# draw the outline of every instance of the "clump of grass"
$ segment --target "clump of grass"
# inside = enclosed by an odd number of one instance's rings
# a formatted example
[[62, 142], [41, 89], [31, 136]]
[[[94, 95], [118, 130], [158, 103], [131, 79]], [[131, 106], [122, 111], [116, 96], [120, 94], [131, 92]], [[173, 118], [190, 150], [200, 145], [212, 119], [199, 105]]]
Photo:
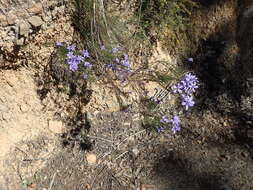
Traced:
[[159, 40], [168, 48], [173, 49], [178, 48], [179, 44], [186, 38], [185, 33], [186, 29], [189, 25], [189, 17], [194, 9], [198, 8], [198, 4], [194, 1], [190, 0], [140, 0], [136, 14], [140, 14], [140, 25], [143, 30], [147, 36], [151, 37], [151, 39]]
[[170, 63], [169, 63], [165, 61], [159, 61], [160, 64], [164, 65], [166, 69], [165, 71], [161, 71], [155, 70], [150, 76], [149, 80], [155, 81], [159, 83], [162, 86], [166, 86], [170, 83], [174, 83], [172, 82], [176, 81], [182, 77], [185, 73], [186, 72], [184, 68], [178, 65], [176, 66], [171, 66]]
[[144, 128], [149, 129], [147, 130], [152, 130], [159, 131], [159, 130], [161, 126], [160, 118], [156, 116], [154, 117], [146, 115], [144, 115], [143, 124]]
[[[170, 126], [172, 131], [174, 133], [181, 130], [181, 123], [180, 119], [178, 115], [175, 111], [181, 114], [186, 112], [195, 105], [194, 94], [199, 87], [199, 83], [198, 79], [194, 74], [190, 73], [186, 73], [178, 83], [172, 86], [168, 86], [163, 90], [159, 90], [157, 89], [155, 94], [151, 97], [147, 97], [143, 98], [142, 103], [143, 106], [142, 113], [144, 117], [144, 121], [143, 122], [145, 127], [156, 129], [159, 133]], [[165, 100], [168, 95], [171, 95], [180, 100], [181, 104], [179, 108], [180, 111], [174, 109], [172, 110], [168, 110], [164, 100]]]
[[90, 53], [94, 56], [93, 58], [97, 60], [97, 64], [105, 63], [112, 59], [114, 55], [108, 52], [107, 54], [101, 52], [101, 47], [106, 46], [108, 50], [119, 46], [126, 48], [125, 44], [127, 35], [126, 33], [127, 29], [121, 21], [116, 13], [109, 11], [110, 2], [102, 0], [75, 0], [75, 11], [73, 14], [73, 22], [80, 35], [83, 47], [82, 48], [88, 49]]

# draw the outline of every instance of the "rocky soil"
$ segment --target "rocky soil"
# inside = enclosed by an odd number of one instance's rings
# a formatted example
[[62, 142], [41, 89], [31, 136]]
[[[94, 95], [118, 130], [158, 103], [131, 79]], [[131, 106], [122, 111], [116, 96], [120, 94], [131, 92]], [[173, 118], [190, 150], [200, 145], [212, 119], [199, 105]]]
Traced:
[[[253, 186], [253, 144], [252, 111], [251, 70], [244, 75], [251, 62], [250, 40], [240, 40], [250, 33], [251, 9], [252, 2], [246, 1], [239, 3], [235, 0], [230, 2], [217, 1], [207, 4], [203, 3], [203, 9], [192, 15], [195, 22], [199, 25], [197, 45], [192, 45], [192, 51], [188, 52], [194, 57], [194, 64], [184, 66], [197, 73], [202, 82], [196, 107], [182, 118], [182, 130], [175, 135], [168, 131], [160, 133], [146, 128], [142, 124], [142, 116], [140, 112], [140, 98], [138, 93], [132, 93], [128, 96], [124, 96], [115, 90], [115, 86], [97, 81], [87, 84], [87, 90], [93, 93], [82, 92], [88, 102], [81, 104], [78, 94], [70, 96], [60, 90], [61, 86], [52, 79], [51, 60], [54, 56], [55, 42], [60, 41], [67, 43], [74, 43], [76, 39], [76, 32], [72, 26], [69, 15], [58, 19], [44, 31], [39, 31], [30, 42], [16, 53], [17, 58], [0, 63], [0, 185], [0, 189], [7, 190], [25, 189], [56, 190], [112, 189], [159, 190], [251, 190]], [[170, 59], [171, 64], [175, 64], [173, 60], [161, 50], [159, 45], [151, 61], [161, 58]], [[144, 84], [150, 95], [154, 94], [157, 84], [152, 82]], [[241, 74], [238, 87], [236, 72]], [[131, 87], [126, 91], [134, 91]], [[122, 109], [122, 103], [127, 106]], [[241, 27], [239, 31], [237, 21]]]

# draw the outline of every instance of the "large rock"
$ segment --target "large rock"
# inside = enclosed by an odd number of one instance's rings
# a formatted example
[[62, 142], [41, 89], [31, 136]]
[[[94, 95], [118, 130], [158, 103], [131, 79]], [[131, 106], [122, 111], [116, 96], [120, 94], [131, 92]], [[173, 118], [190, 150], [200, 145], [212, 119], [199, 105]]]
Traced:
[[26, 36], [27, 38], [30, 28], [30, 24], [26, 22], [21, 22], [19, 25], [19, 35], [24, 36]]
[[40, 18], [42, 17], [37, 16], [33, 16], [29, 18], [28, 21], [33, 27], [38, 27], [42, 25], [44, 23], [42, 19]]
[[17, 16], [13, 14], [15, 13], [13, 12], [9, 12], [6, 18], [7, 18], [7, 21], [8, 25], [14, 25], [15, 24], [17, 20]]
[[33, 4], [32, 7], [31, 6], [28, 10], [29, 13], [36, 14], [41, 14], [43, 10], [43, 7], [41, 3], [35, 3], [37, 4]]

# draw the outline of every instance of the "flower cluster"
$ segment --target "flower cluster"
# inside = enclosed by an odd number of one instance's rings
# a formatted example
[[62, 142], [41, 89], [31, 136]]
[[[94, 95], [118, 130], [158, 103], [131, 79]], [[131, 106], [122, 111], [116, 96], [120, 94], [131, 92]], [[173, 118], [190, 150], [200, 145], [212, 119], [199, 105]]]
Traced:
[[[193, 94], [199, 86], [199, 82], [197, 77], [194, 75], [190, 73], [186, 73], [180, 82], [172, 87], [172, 90], [174, 94], [179, 94], [181, 98], [182, 102], [181, 103], [183, 107], [187, 110], [190, 108], [188, 107], [193, 107], [195, 103], [193, 99]], [[160, 123], [162, 123], [162, 125], [166, 125], [171, 124], [172, 128], [173, 129], [171, 129], [174, 134], [181, 129], [180, 126], [180, 121], [179, 117], [175, 115], [170, 121], [166, 116], [162, 116], [161, 120], [160, 118]], [[164, 126], [158, 128], [158, 132], [161, 132], [163, 129], [164, 131]], [[159, 102], [154, 98], [151, 99], [156, 103], [159, 104]]]
[[[112, 63], [106, 65], [106, 67], [110, 69], [116, 73], [117, 79], [123, 82], [125, 81], [127, 76], [132, 73], [131, 66], [130, 64], [128, 55], [126, 53], [122, 54], [124, 55], [118, 56], [114, 59]], [[115, 54], [120, 52], [121, 48], [119, 47], [115, 47], [117, 48], [112, 48], [111, 52]]]
[[[172, 130], [174, 134], [178, 131], [180, 131], [181, 127], [180, 129], [180, 120], [178, 116], [174, 116], [170, 121], [166, 116], [163, 116], [160, 121], [160, 122], [164, 124], [169, 124], [170, 122], [172, 126]], [[158, 132], [162, 132], [160, 131], [164, 130], [164, 127], [160, 127], [158, 130]]]
[[[84, 50], [82, 51], [78, 54], [76, 54], [75, 49], [76, 51], [76, 47], [74, 44], [66, 47], [67, 52], [66, 57], [67, 55], [66, 62], [69, 66], [69, 69], [74, 72], [78, 70], [80, 64], [83, 63], [84, 68], [89, 69], [93, 68], [92, 67], [92, 64], [86, 60], [86, 59], [90, 57], [88, 50]], [[56, 46], [58, 47], [62, 47], [64, 46], [62, 42], [56, 42]], [[85, 74], [83, 74], [83, 78], [86, 79], [88, 78], [88, 76], [85, 72]]]
[[56, 42], [55, 46], [56, 45], [58, 47], [64, 46], [63, 45], [63, 43], [61, 42]]
[[180, 120], [178, 116], [174, 116], [171, 120], [172, 126], [172, 130], [174, 134], [178, 131], [180, 131], [181, 127], [180, 129]]
[[173, 93], [182, 95], [181, 96], [182, 101], [182, 105], [186, 108], [184, 109], [188, 110], [190, 106], [191, 107], [194, 106], [195, 103], [193, 99], [193, 94], [199, 86], [198, 85], [198, 78], [194, 75], [190, 73], [187, 73], [180, 82], [172, 87]]

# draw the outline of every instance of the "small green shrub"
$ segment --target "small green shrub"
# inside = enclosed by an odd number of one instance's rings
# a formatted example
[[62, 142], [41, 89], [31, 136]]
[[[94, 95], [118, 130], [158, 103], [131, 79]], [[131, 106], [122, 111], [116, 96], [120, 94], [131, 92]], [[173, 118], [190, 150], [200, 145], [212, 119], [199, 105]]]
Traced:
[[194, 9], [198, 7], [197, 3], [191, 0], [139, 0], [139, 10], [135, 12], [140, 15], [140, 25], [147, 35], [156, 40], [159, 40], [168, 47], [174, 48], [181, 43], [181, 42], [185, 37], [184, 31], [185, 31], [188, 25], [189, 21], [189, 17]]

